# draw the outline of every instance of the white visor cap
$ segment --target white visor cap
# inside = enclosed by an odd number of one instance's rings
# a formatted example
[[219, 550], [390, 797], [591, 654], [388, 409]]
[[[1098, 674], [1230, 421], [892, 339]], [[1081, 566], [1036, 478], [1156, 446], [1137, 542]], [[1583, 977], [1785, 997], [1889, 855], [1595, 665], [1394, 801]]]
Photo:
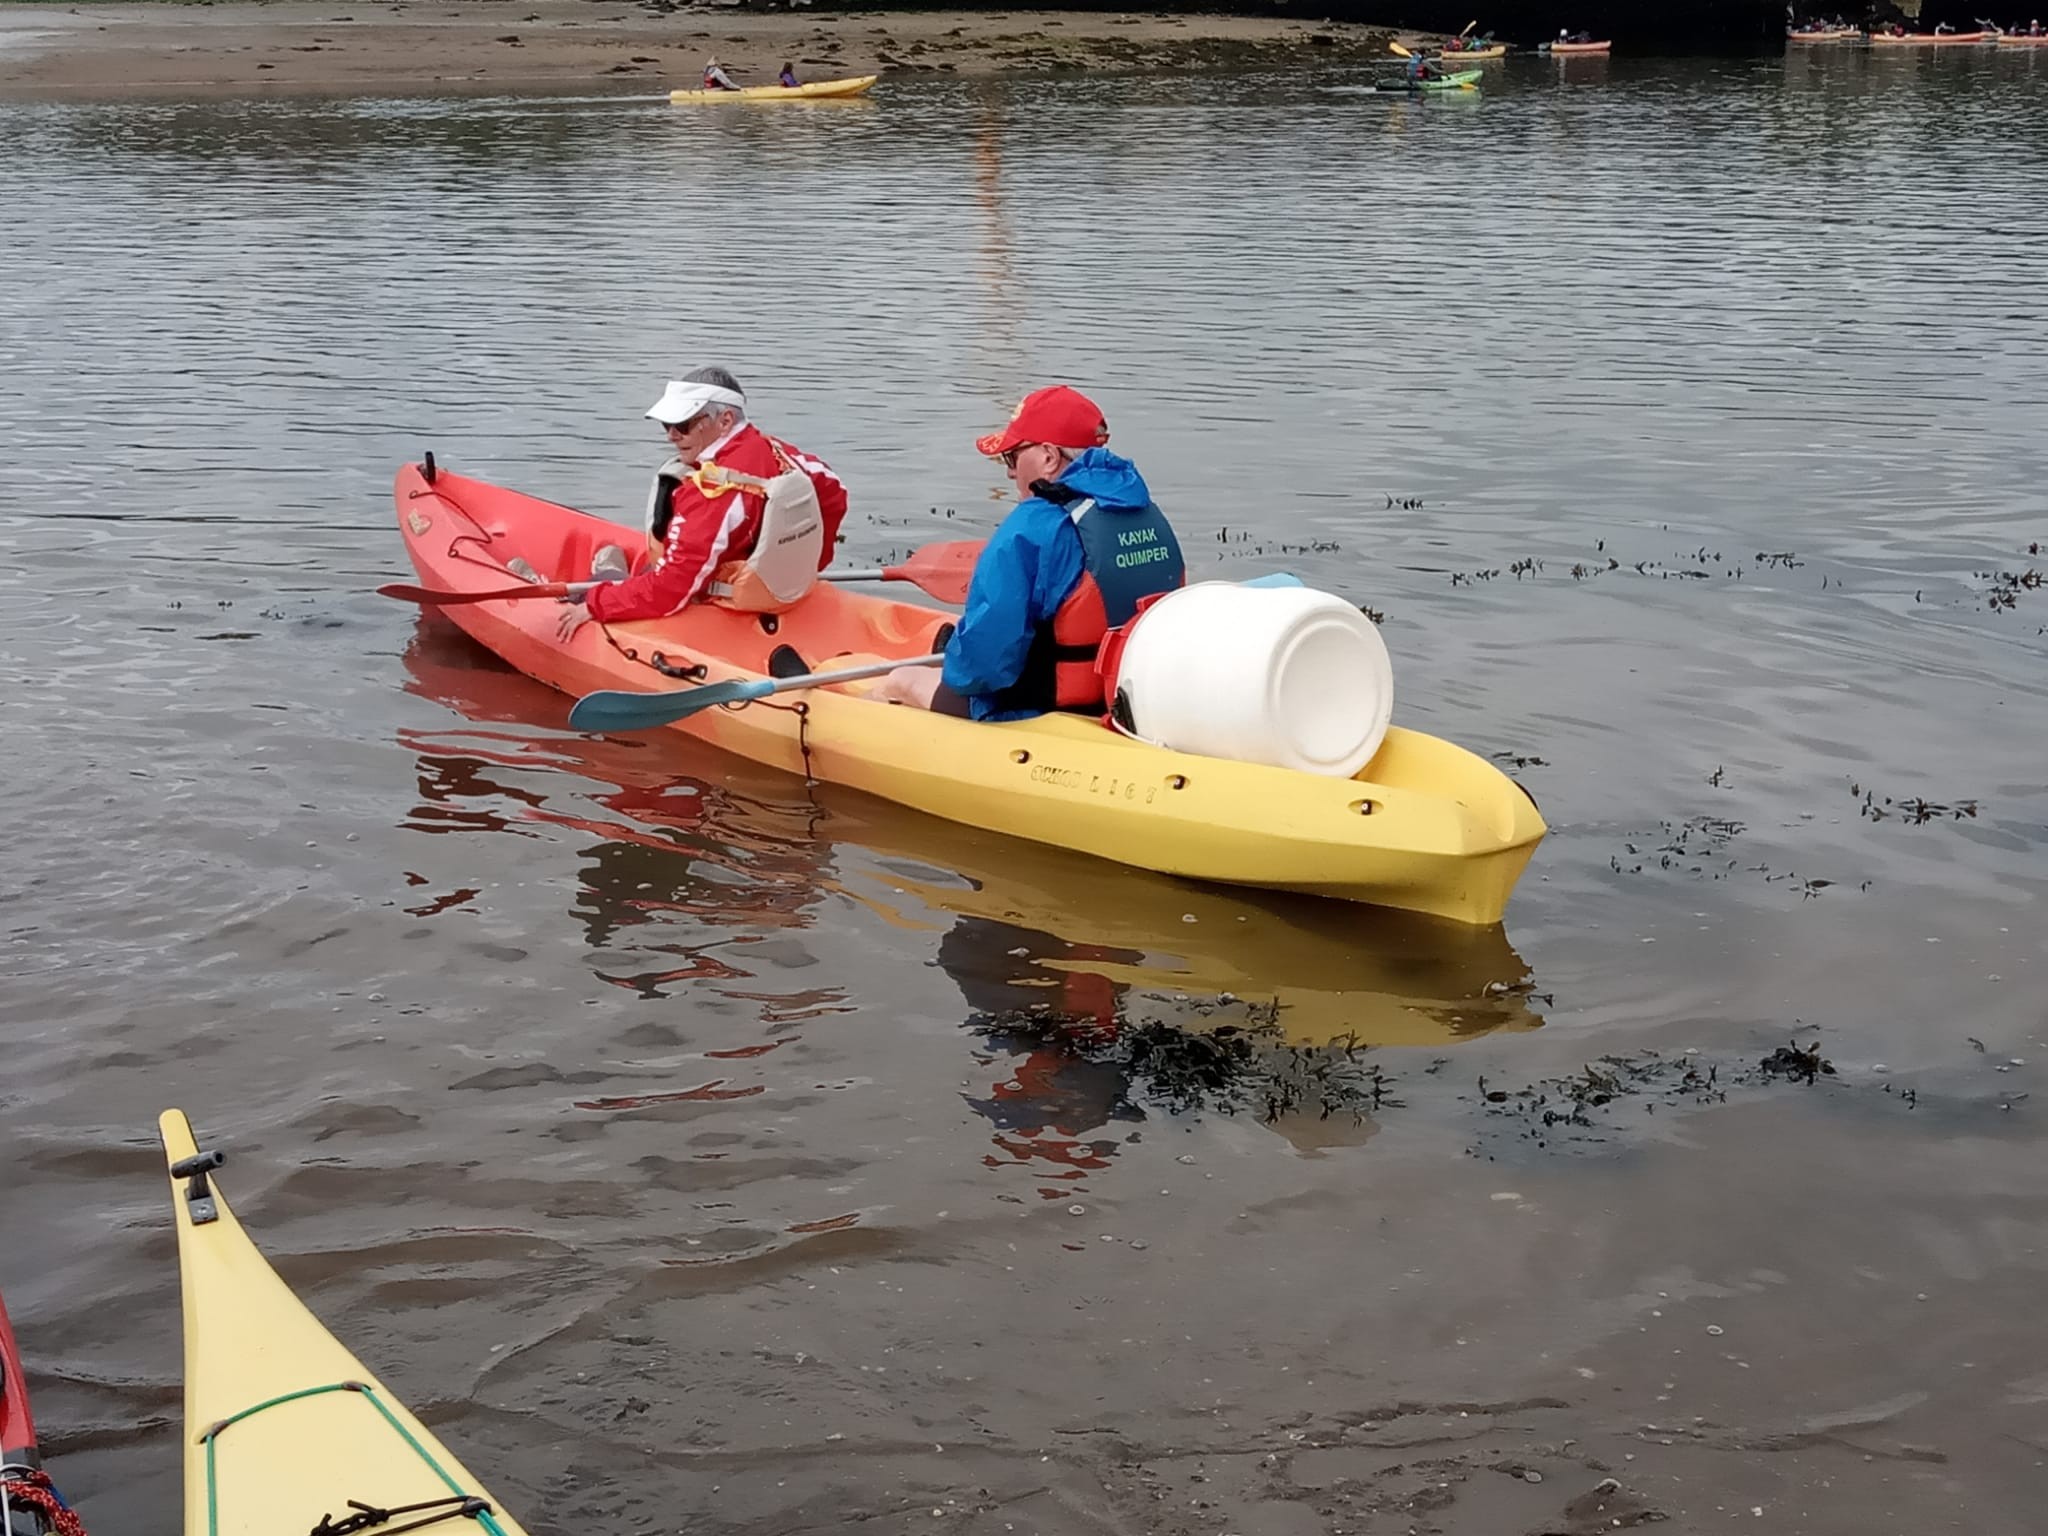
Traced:
[[649, 418], [668, 425], [678, 425], [688, 421], [710, 408], [724, 406], [744, 410], [745, 398], [741, 393], [708, 383], [670, 380], [662, 397], [644, 413]]

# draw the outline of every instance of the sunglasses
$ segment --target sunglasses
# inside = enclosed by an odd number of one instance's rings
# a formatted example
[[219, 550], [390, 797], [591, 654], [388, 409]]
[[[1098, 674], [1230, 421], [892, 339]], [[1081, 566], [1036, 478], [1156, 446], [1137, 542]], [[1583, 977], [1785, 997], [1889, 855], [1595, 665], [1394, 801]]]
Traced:
[[1019, 445], [1002, 453], [998, 456], [1006, 471], [1014, 471], [1021, 454], [1040, 445], [1027, 443]]
[[700, 422], [704, 419], [705, 413], [701, 412], [681, 422], [660, 424], [664, 434], [670, 436], [687, 433]]

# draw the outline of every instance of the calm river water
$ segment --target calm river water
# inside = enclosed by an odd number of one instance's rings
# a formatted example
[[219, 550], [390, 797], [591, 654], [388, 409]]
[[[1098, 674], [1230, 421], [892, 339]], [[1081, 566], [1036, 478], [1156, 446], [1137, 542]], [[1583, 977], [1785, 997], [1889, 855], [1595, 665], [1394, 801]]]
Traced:
[[[174, 1102], [233, 1156], [226, 1187], [288, 1280], [537, 1531], [1589, 1531], [1657, 1509], [1686, 1531], [2035, 1531], [2048, 1424], [2044, 963], [2048, 594], [2026, 580], [2048, 531], [2048, 58], [1838, 56], [1763, 62], [1515, 64], [1478, 100], [1377, 99], [1348, 74], [899, 84], [839, 109], [680, 111], [644, 98], [0, 103], [0, 720], [4, 733], [0, 1266], [59, 1473], [101, 1536], [168, 1536], [178, 1521], [179, 1286], [152, 1118]], [[1383, 611], [1403, 720], [1509, 762], [1553, 826], [1501, 930], [1482, 934], [1187, 887], [933, 823], [666, 740], [586, 741], [564, 730], [565, 703], [371, 588], [406, 577], [388, 493], [393, 467], [427, 447], [461, 470], [631, 518], [662, 446], [638, 415], [670, 373], [715, 359], [740, 374], [764, 423], [833, 460], [853, 489], [849, 559], [992, 526], [1004, 503], [969, 443], [1031, 385], [1067, 378], [1096, 393], [1209, 575], [1286, 568]], [[1761, 1082], [1758, 1059], [1795, 1038], [1837, 1069], [1811, 1088]], [[1279, 1035], [1203, 1035], [1279, 1000]]]

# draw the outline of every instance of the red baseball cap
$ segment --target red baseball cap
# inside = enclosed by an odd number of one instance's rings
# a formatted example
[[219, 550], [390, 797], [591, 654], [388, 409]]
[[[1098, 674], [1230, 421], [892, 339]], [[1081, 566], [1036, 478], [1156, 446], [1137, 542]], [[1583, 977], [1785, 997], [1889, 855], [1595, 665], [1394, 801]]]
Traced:
[[1042, 444], [1078, 450], [1101, 446], [1110, 439], [1103, 411], [1087, 397], [1069, 386], [1059, 385], [1035, 390], [1024, 397], [1003, 431], [978, 438], [975, 446], [982, 455], [996, 457], [1021, 445]]

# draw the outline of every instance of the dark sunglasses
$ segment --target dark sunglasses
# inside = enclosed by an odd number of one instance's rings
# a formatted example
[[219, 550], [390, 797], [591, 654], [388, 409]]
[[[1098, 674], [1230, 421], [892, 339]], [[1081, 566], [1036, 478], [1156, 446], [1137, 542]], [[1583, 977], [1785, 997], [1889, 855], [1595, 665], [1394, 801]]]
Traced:
[[673, 423], [661, 423], [664, 435], [683, 433], [687, 432], [701, 421], [707, 413], [701, 412], [681, 422]]
[[1018, 445], [1000, 454], [999, 459], [1007, 471], [1014, 471], [1019, 457], [1024, 452], [1039, 445], [1026, 443]]

